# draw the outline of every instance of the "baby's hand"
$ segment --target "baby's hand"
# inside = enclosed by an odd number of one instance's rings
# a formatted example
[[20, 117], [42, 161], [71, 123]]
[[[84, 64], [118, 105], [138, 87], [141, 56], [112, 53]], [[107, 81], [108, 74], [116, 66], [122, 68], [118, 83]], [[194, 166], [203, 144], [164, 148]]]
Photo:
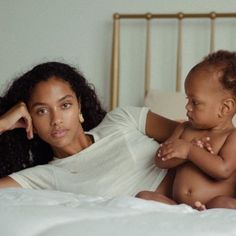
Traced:
[[191, 143], [181, 139], [175, 139], [177, 140], [167, 141], [160, 145], [160, 147], [157, 153], [158, 158], [159, 158], [163, 161], [165, 161], [169, 159], [176, 158], [183, 159], [187, 159], [188, 155], [191, 145]]
[[204, 137], [202, 138], [195, 138], [191, 141], [192, 143], [193, 144], [199, 147], [204, 149], [212, 154], [214, 154], [210, 141], [210, 137]]

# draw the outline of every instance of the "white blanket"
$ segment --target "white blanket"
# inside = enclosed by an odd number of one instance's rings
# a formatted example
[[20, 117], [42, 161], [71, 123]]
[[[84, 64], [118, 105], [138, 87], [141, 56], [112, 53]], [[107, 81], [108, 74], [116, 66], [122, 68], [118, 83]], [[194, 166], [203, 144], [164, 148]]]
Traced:
[[54, 191], [20, 189], [4, 189], [0, 191], [0, 235], [5, 236], [47, 236], [51, 235], [60, 236], [97, 235], [108, 236], [129, 236], [133, 235], [138, 236], [167, 235], [215, 235], [236, 235], [236, 210], [219, 209], [215, 209], [199, 212], [184, 204], [175, 206], [171, 206], [151, 201], [147, 201], [131, 197], [120, 197], [109, 199], [98, 197], [91, 197]]

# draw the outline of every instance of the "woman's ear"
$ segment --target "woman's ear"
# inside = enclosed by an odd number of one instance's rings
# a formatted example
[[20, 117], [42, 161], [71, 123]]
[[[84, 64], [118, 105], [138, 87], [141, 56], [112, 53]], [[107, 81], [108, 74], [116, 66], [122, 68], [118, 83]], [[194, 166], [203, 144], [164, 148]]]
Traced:
[[78, 101], [79, 115], [79, 122], [82, 123], [84, 122], [83, 114], [81, 112], [81, 100], [79, 97]]
[[222, 110], [222, 114], [223, 116], [226, 115], [234, 113], [236, 108], [235, 100], [232, 98], [228, 98], [224, 100], [223, 103]]

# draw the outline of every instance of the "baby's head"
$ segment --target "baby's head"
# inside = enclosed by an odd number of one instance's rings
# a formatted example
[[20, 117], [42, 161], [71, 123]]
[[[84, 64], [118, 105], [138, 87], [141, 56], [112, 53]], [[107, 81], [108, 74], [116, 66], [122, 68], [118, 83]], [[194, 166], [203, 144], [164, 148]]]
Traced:
[[185, 91], [188, 98], [188, 102], [186, 106], [187, 114], [190, 119], [195, 119], [199, 121], [199, 127], [204, 128], [212, 128], [224, 119], [231, 119], [235, 113], [236, 109], [236, 53], [227, 51], [220, 50], [207, 56], [199, 63], [190, 70], [185, 82]]
[[[197, 70], [206, 70], [210, 73], [212, 73], [212, 76], [219, 81], [222, 86], [222, 88], [232, 94], [233, 97], [236, 97], [236, 52], [231, 52], [223, 50], [218, 51], [210, 54], [202, 60], [202, 61], [192, 68], [189, 74], [193, 73]], [[214, 82], [214, 80], [211, 81]]]

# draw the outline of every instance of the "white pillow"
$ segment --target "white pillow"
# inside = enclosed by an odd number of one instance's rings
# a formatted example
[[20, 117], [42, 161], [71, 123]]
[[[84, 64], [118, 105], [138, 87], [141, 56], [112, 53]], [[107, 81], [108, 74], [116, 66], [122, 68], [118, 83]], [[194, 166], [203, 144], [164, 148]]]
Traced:
[[180, 92], [169, 92], [151, 89], [148, 93], [145, 99], [145, 106], [149, 107], [152, 111], [168, 118], [176, 120], [180, 120], [187, 119], [185, 106], [187, 101], [186, 96], [184, 93]]

